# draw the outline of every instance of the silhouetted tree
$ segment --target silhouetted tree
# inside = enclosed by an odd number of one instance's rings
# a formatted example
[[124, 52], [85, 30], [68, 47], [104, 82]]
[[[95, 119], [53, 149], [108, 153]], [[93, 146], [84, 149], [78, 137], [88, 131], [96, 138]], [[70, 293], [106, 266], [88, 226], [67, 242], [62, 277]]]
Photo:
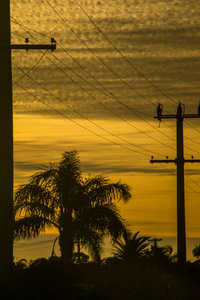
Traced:
[[89, 259], [89, 256], [82, 252], [74, 252], [73, 255], [73, 262], [77, 264], [84, 263], [88, 263]]
[[21, 259], [15, 263], [15, 266], [20, 269], [23, 269], [28, 267], [28, 263], [26, 259]]
[[157, 243], [154, 243], [151, 247], [151, 248], [146, 251], [146, 254], [147, 256], [150, 260], [151, 261], [161, 266], [162, 265], [167, 265], [171, 262], [176, 263], [178, 259], [177, 254], [173, 254], [173, 250], [172, 246], [168, 245], [162, 246], [158, 246]]
[[124, 262], [128, 262], [132, 261], [134, 262], [146, 256], [146, 251], [149, 246], [149, 237], [141, 236], [142, 237], [138, 237], [139, 231], [134, 234], [135, 235], [129, 234], [123, 239], [124, 240], [120, 239], [115, 243], [114, 249], [115, 249], [113, 253], [115, 258], [117, 258], [124, 261]]
[[170, 245], [160, 246], [155, 245], [151, 246], [150, 256], [156, 261], [161, 262], [168, 262], [172, 260], [173, 256], [172, 255], [173, 249]]
[[200, 243], [199, 245], [195, 245], [195, 247], [192, 252], [194, 257], [196, 257], [199, 261], [200, 255]]
[[105, 234], [110, 234], [113, 239], [117, 239], [119, 235], [126, 231], [125, 222], [121, 217], [117, 208], [115, 201], [123, 200], [125, 203], [131, 198], [130, 187], [126, 184], [122, 184], [121, 182], [113, 183], [107, 178], [100, 175], [83, 179], [81, 175], [79, 158], [76, 151], [64, 152], [62, 159], [58, 165], [50, 165], [50, 167], [35, 174], [31, 178], [28, 184], [21, 186], [17, 191], [15, 195], [14, 207], [15, 215], [15, 239], [36, 237], [47, 229], [54, 227], [59, 231], [59, 241], [62, 259], [66, 268], [72, 261], [74, 245], [78, 241], [82, 244], [88, 247], [90, 252], [96, 259], [100, 259], [102, 241]]

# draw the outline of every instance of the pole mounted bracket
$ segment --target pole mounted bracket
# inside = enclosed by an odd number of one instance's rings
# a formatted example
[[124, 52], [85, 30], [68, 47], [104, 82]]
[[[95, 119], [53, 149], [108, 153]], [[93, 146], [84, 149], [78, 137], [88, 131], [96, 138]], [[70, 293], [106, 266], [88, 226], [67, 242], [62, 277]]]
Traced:
[[30, 50], [51, 50], [53, 52], [56, 48], [56, 42], [54, 38], [51, 38], [51, 44], [29, 44], [29, 39], [27, 38], [25, 38], [25, 43], [27, 44], [12, 44], [11, 47], [12, 51], [14, 48], [14, 50], [23, 49], [27, 51]]
[[162, 104], [158, 103], [157, 112], [155, 118], [161, 121], [161, 119], [176, 119], [177, 127], [177, 158], [170, 160], [167, 155], [166, 158], [167, 159], [155, 160], [153, 156], [151, 158], [150, 163], [175, 163], [177, 168], [177, 237], [178, 259], [178, 263], [180, 272], [185, 271], [186, 257], [186, 245], [185, 222], [185, 212], [184, 177], [184, 163], [200, 163], [200, 159], [194, 159], [192, 155], [190, 159], [184, 159], [183, 138], [183, 122], [184, 118], [200, 118], [200, 102], [198, 109], [197, 114], [185, 114], [185, 105], [179, 102], [176, 114], [162, 115], [163, 108]]

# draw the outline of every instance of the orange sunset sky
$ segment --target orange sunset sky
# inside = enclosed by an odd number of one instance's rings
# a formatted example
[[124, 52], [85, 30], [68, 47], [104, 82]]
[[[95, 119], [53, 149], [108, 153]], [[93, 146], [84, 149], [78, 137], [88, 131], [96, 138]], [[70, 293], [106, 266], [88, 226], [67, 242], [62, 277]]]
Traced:
[[[176, 167], [172, 164], [150, 164], [150, 158], [163, 159], [167, 156], [171, 159], [176, 158], [176, 120], [166, 120], [160, 123], [154, 118], [158, 101], [163, 104], [165, 114], [175, 114], [179, 102], [184, 103], [187, 113], [197, 113], [200, 96], [199, 78], [200, 72], [199, 32], [200, 24], [199, 14], [200, 10], [200, 2], [185, 0], [154, 1], [118, 0], [110, 1], [84, 0], [76, 1], [58, 0], [54, 1], [30, 0], [11, 0], [11, 19], [12, 43], [24, 43], [24, 38], [29, 37], [30, 43], [49, 43], [52, 36], [57, 42], [56, 52], [12, 50], [13, 72], [14, 134], [14, 175], [15, 187], [28, 181], [31, 175], [44, 165], [60, 161], [63, 152], [76, 149], [79, 153], [83, 175], [98, 174], [109, 176], [112, 181], [121, 180], [131, 186], [133, 198], [129, 204], [119, 204], [122, 215], [127, 221], [133, 232], [140, 231], [143, 235], [157, 236], [176, 236]], [[185, 164], [186, 220], [188, 237], [200, 237], [200, 164]], [[184, 132], [185, 158], [200, 158], [200, 119], [184, 121]]]

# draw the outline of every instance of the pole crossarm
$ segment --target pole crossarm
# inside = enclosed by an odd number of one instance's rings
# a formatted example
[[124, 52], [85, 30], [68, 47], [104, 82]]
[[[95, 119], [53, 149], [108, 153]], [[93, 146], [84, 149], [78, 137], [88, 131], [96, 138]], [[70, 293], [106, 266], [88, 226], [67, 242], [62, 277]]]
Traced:
[[[199, 114], [183, 114], [180, 116], [179, 117], [176, 113], [176, 115], [163, 115], [162, 114], [161, 119], [177, 119], [181, 118], [179, 119], [190, 118], [198, 118], [200, 117]], [[155, 116], [154, 117], [154, 118], [158, 119], [161, 117]]]
[[[151, 158], [150, 163], [154, 164], [152, 163], [173, 163], [177, 164], [178, 162], [178, 160], [177, 159], [173, 160], [168, 159], [164, 160], [156, 160], [152, 159]], [[183, 163], [186, 163], [184, 162], [189, 163], [189, 162], [191, 163], [195, 163], [199, 162], [200, 164], [200, 159], [183, 159]]]
[[12, 44], [11, 47], [12, 50], [21, 49], [19, 50], [23, 49], [27, 51], [30, 50], [48, 50], [48, 49], [52, 51], [53, 52], [56, 48], [56, 44], [41, 44], [37, 45], [29, 44]]
[[200, 159], [185, 159], [184, 162], [196, 163], [199, 162], [200, 164]]
[[163, 109], [163, 105], [160, 103], [158, 103], [157, 114], [154, 118], [158, 119], [161, 122], [162, 119], [176, 119], [177, 139], [176, 143], [177, 145], [177, 158], [170, 160], [167, 155], [166, 158], [167, 159], [155, 160], [152, 155], [150, 163], [175, 163], [177, 168], [177, 238], [178, 260], [179, 268], [180, 272], [185, 272], [186, 256], [186, 243], [185, 220], [185, 202], [184, 179], [184, 163], [200, 163], [200, 159], [194, 159], [192, 155], [190, 159], [184, 159], [183, 134], [183, 122], [184, 118], [200, 118], [200, 102], [197, 110], [198, 114], [185, 114], [185, 104], [179, 103], [176, 114], [163, 115], [162, 113]]
[[175, 163], [175, 160], [168, 160], [170, 159], [162, 160], [156, 160], [152, 159], [151, 158], [150, 163]]

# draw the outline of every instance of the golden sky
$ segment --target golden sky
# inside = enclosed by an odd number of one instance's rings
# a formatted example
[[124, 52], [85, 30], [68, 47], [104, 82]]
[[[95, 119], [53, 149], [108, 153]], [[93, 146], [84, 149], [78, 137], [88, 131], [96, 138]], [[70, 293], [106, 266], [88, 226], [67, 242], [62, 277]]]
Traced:
[[[29, 37], [31, 43], [49, 43], [52, 36], [57, 42], [56, 52], [34, 51], [12, 51], [13, 72], [13, 81], [19, 83], [13, 85], [14, 114], [14, 147], [15, 169], [15, 186], [26, 183], [30, 176], [45, 164], [59, 161], [63, 151], [78, 150], [81, 160], [83, 175], [94, 174], [103, 174], [109, 176], [114, 182], [120, 179], [132, 187], [132, 201], [127, 205], [120, 204], [122, 215], [128, 222], [134, 232], [140, 230], [141, 234], [165, 236], [176, 236], [176, 170], [175, 165], [150, 164], [151, 155], [158, 159], [164, 159], [167, 154], [173, 160], [176, 156], [176, 120], [166, 120], [160, 124], [154, 119], [157, 103], [161, 102], [164, 106], [164, 113], [175, 113], [179, 101], [185, 104], [187, 113], [196, 113], [199, 102], [199, 78], [200, 72], [199, 33], [200, 21], [199, 17], [200, 5], [198, 1], [181, 0], [157, 1], [128, 1], [124, 0], [94, 1], [85, 0], [79, 1], [61, 0], [54, 1], [30, 0], [12, 0], [11, 7], [12, 43], [24, 43], [24, 38]], [[187, 164], [185, 168], [187, 237], [199, 237], [200, 231], [200, 179], [199, 164]], [[200, 120], [188, 120], [184, 122], [185, 148], [185, 157], [189, 159], [192, 154], [196, 158], [200, 158]]]

